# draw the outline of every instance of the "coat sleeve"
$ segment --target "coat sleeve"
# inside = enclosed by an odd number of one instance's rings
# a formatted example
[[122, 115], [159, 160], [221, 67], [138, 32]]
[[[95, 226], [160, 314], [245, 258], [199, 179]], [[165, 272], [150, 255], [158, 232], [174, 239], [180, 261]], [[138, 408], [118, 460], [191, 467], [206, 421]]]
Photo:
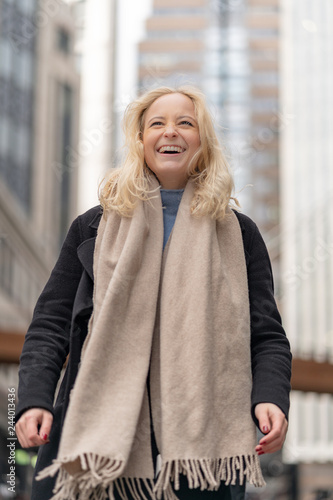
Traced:
[[53, 403], [55, 390], [68, 352], [71, 320], [73, 303], [78, 285], [82, 272], [82, 265], [77, 256], [77, 248], [81, 242], [80, 221], [78, 217], [71, 226], [61, 250], [60, 255], [47, 283], [38, 300], [34, 311], [32, 321], [26, 335], [25, 341], [20, 359], [18, 398], [18, 403], [16, 419], [20, 417], [23, 412], [32, 407], [40, 407], [53, 412]]
[[252, 416], [258, 426], [258, 422], [254, 414], [255, 406], [259, 403], [267, 402], [277, 404], [288, 419], [291, 370], [291, 355], [289, 342], [281, 323], [281, 319], [274, 296], [274, 289], [271, 265], [267, 249], [257, 226], [253, 223], [251, 239], [248, 246], [247, 261], [251, 323], [251, 348], [253, 383], [251, 403], [252, 403]]

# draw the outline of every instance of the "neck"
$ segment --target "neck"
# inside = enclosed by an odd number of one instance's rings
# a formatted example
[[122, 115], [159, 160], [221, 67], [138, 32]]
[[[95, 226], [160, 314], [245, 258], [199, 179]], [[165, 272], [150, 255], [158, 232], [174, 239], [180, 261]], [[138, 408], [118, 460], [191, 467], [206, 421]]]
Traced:
[[164, 180], [159, 179], [160, 185], [161, 183], [161, 188], [168, 190], [171, 190], [184, 189], [186, 186], [188, 179], [180, 179], [182, 180], [174, 179], [166, 179], [168, 180], [162, 179]]

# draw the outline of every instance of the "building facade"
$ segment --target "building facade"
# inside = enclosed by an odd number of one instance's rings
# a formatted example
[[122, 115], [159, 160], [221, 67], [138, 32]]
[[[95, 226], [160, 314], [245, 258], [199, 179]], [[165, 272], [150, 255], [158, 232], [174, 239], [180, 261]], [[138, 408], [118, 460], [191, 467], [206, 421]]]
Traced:
[[216, 126], [234, 175], [237, 195], [244, 211], [255, 219], [269, 245], [278, 286], [279, 260], [279, 240], [277, 236], [279, 224], [279, 134], [282, 120], [279, 109], [279, 81], [278, 77], [279, 55], [278, 45], [279, 35], [279, 0], [182, 0], [178, 1], [154, 0], [152, 16], [146, 22], [146, 37], [139, 45], [139, 60], [138, 79], [141, 92], [149, 88], [164, 85], [177, 86], [188, 83], [198, 85], [205, 94], [215, 120]]
[[[26, 330], [31, 318], [33, 308], [54, 264], [71, 221], [76, 213], [77, 185], [77, 170], [73, 169], [69, 160], [68, 149], [74, 147], [78, 140], [78, 114], [79, 78], [75, 68], [73, 52], [74, 24], [70, 9], [60, 0], [45, 3], [32, 0], [0, 0], [0, 238], [0, 432], [1, 444], [7, 439], [8, 421], [7, 395], [9, 389], [16, 390], [18, 362]], [[7, 447], [1, 445], [0, 478], [6, 477]], [[17, 478], [17, 492], [25, 492], [26, 474], [20, 474]], [[0, 480], [0, 493], [4, 486]]]
[[236, 192], [240, 200], [243, 211], [252, 217], [259, 227], [268, 247], [275, 277], [276, 295], [279, 296], [279, 264], [280, 260], [279, 227], [280, 216], [279, 207], [279, 135], [284, 122], [287, 118], [281, 112], [279, 104], [279, 57], [280, 21], [279, 0], [220, 0], [212, 2], [212, 9], [216, 11], [217, 5], [220, 32], [221, 48], [218, 58], [220, 67], [215, 63], [220, 79], [220, 122], [224, 129], [224, 137], [227, 143], [236, 186]]
[[320, 2], [296, 0], [291, 3], [287, 1], [281, 2], [281, 104], [293, 118], [284, 128], [281, 135], [281, 206], [282, 292], [281, 297], [285, 324], [291, 341], [294, 357], [294, 388], [299, 390], [293, 392], [290, 429], [285, 448], [285, 460], [299, 464], [299, 480], [300, 498], [306, 500], [314, 498], [314, 490], [322, 490], [325, 498], [333, 498], [332, 464], [333, 460], [333, 317], [332, 313], [333, 289], [333, 150], [332, 146], [333, 124], [333, 101], [332, 97], [333, 63], [333, 4], [328, 0]]
[[[332, 355], [333, 335], [331, 307], [332, 301], [333, 220], [332, 191], [333, 162], [332, 151], [332, 50], [332, 6], [330, 1], [298, 0], [294, 2], [274, 0], [181, 0], [177, 1], [154, 0], [152, 16], [147, 20], [147, 36], [139, 46], [139, 87], [143, 90], [165, 84], [195, 83], [205, 92], [232, 167], [243, 210], [256, 221], [266, 241], [273, 265], [277, 297], [294, 354], [293, 387], [289, 437], [282, 457], [275, 457], [263, 465], [273, 478], [282, 477], [278, 492], [289, 499], [310, 499], [333, 490], [329, 471], [332, 461], [333, 409], [332, 405], [333, 381]], [[306, 486], [306, 474], [311, 478]], [[265, 492], [259, 497], [266, 499]]]
[[[71, 44], [74, 35], [72, 19], [66, 6], [58, 1], [50, 12], [39, 9], [37, 2], [10, 2], [3, 0], [0, 4], [1, 12], [0, 51], [6, 56], [1, 58], [0, 69], [1, 105], [0, 128], [1, 250], [1, 288], [3, 299], [15, 306], [10, 320], [10, 305], [1, 315], [2, 321], [12, 322], [12, 328], [24, 326], [31, 313], [31, 306], [54, 261], [76, 208], [76, 173], [69, 165], [66, 149], [77, 142], [79, 78], [74, 68]], [[26, 314], [15, 314], [15, 307], [19, 303], [26, 308]]]

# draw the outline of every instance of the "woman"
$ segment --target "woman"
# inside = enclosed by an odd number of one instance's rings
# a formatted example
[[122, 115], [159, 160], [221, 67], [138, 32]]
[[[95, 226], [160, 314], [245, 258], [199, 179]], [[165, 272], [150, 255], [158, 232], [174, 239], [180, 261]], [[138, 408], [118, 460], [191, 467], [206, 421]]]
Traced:
[[[64, 499], [144, 498], [243, 499], [246, 479], [257, 486], [263, 485], [258, 456], [279, 450], [285, 440], [289, 403], [291, 354], [273, 296], [272, 274], [266, 248], [255, 224], [247, 217], [230, 209], [233, 184], [202, 95], [194, 88], [184, 87], [179, 89], [160, 88], [147, 93], [128, 107], [124, 122], [128, 151], [124, 166], [110, 175], [101, 193], [101, 205], [78, 217], [71, 227], [54, 270], [37, 304], [21, 357], [17, 435], [23, 447], [41, 446], [36, 469], [40, 480], [34, 483], [33, 498], [47, 498]], [[69, 359], [54, 407], [53, 400], [61, 369], [68, 353]], [[257, 444], [255, 423], [265, 435]]]

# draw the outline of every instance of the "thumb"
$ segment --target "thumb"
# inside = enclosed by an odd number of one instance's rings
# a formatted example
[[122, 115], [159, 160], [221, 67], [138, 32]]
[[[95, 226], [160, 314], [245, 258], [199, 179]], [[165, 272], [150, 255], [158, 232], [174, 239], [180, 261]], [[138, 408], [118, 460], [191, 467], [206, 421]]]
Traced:
[[53, 415], [48, 411], [43, 409], [41, 419], [40, 425], [41, 424], [39, 432], [40, 437], [44, 440], [42, 441], [48, 441], [49, 436], [51, 429], [53, 421]]
[[262, 433], [266, 434], [271, 430], [271, 426], [268, 409], [265, 404], [258, 404], [255, 409], [255, 415], [257, 418], [259, 423], [259, 427]]

